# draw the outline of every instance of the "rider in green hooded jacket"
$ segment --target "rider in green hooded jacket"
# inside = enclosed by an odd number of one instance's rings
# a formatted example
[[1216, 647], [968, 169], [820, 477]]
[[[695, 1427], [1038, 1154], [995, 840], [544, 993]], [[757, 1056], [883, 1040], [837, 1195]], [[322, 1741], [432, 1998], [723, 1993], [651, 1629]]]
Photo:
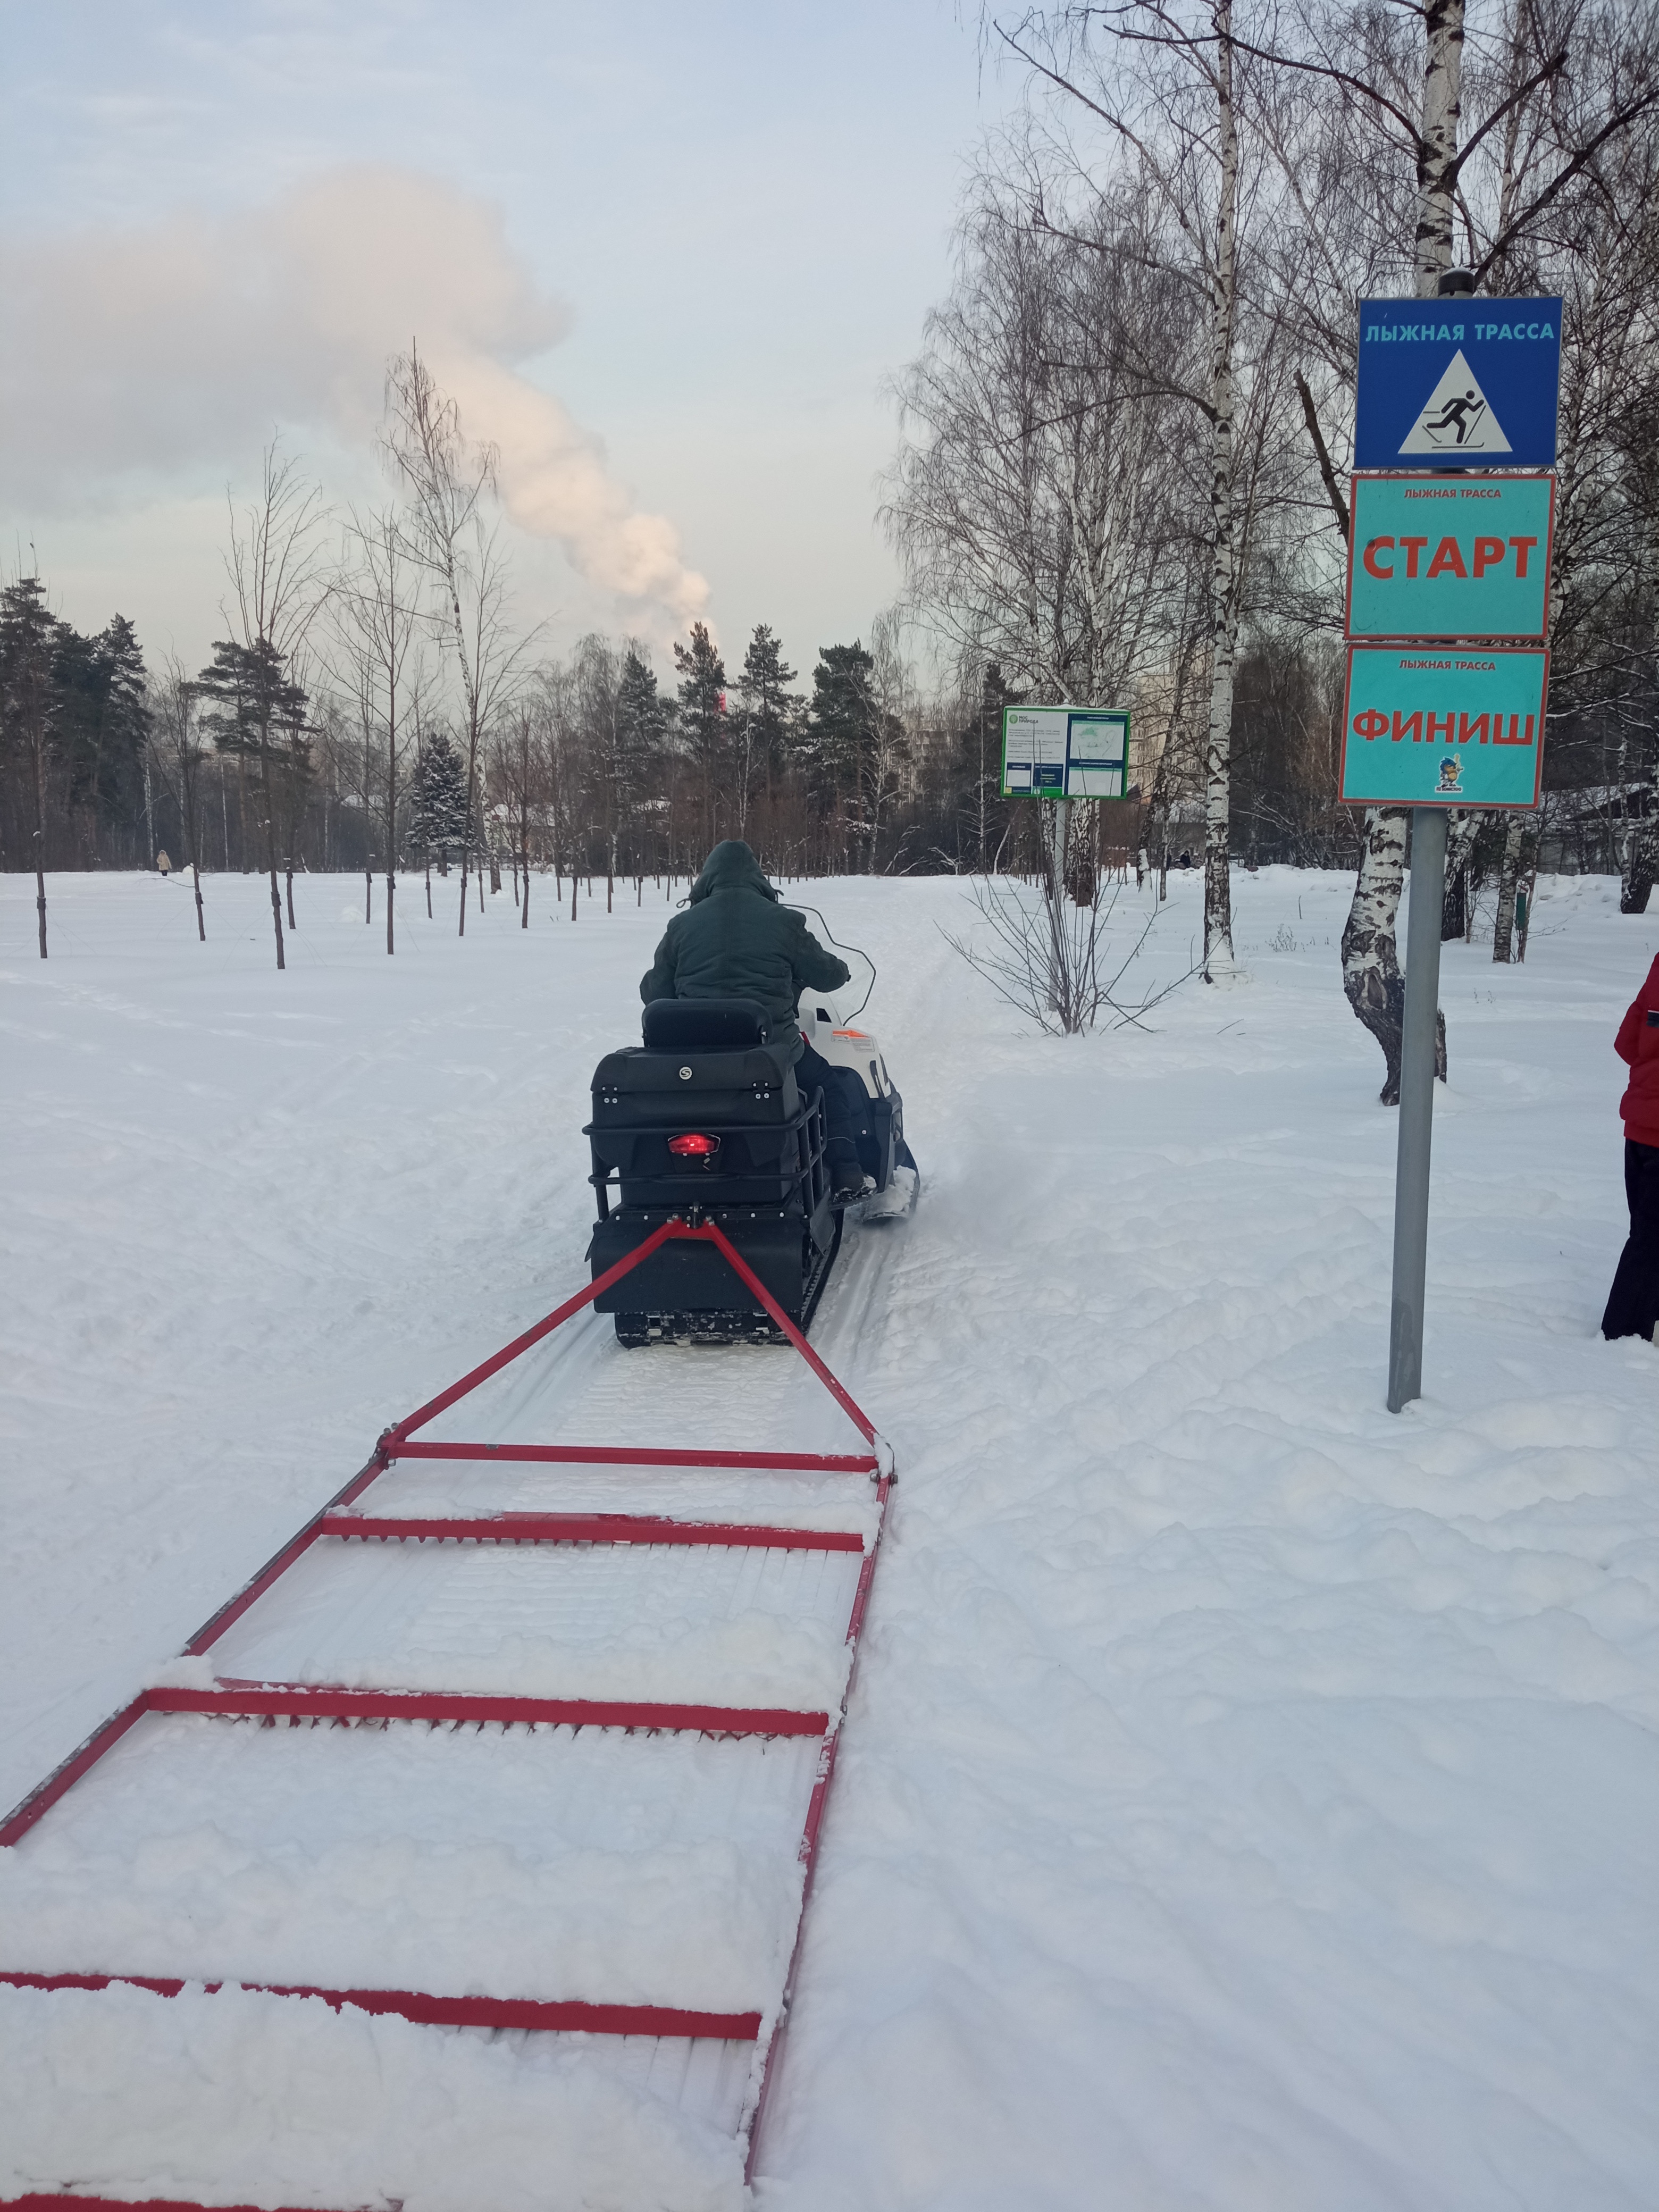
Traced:
[[822, 1059], [800, 1035], [797, 1021], [798, 1001], [803, 988], [834, 991], [850, 981], [847, 964], [817, 942], [799, 914], [784, 905], [745, 842], [728, 839], [714, 847], [691, 890], [689, 905], [672, 919], [641, 987], [641, 1000], [745, 997], [762, 1004], [780, 1037], [794, 1034], [796, 1079], [806, 1094], [821, 1086], [824, 1095], [827, 1156], [837, 1200], [858, 1197], [864, 1186], [839, 1072]]

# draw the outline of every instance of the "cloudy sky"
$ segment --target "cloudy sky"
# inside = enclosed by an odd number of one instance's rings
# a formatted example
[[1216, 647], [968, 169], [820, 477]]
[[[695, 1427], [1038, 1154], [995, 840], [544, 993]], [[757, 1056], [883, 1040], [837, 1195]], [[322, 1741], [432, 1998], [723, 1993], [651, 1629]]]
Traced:
[[225, 489], [247, 489], [274, 425], [341, 500], [379, 497], [372, 453], [387, 357], [416, 334], [472, 428], [500, 442], [521, 612], [562, 643], [592, 625], [665, 640], [701, 611], [730, 647], [769, 620], [799, 667], [822, 643], [866, 631], [897, 580], [874, 520], [874, 479], [895, 439], [884, 380], [911, 355], [948, 276], [951, 226], [964, 163], [1018, 91], [980, 56], [977, 9], [964, 0], [55, 0], [46, 8], [0, 0], [0, 562], [9, 573], [36, 558], [61, 613], [84, 628], [126, 612], [148, 645], [198, 660], [219, 628]]

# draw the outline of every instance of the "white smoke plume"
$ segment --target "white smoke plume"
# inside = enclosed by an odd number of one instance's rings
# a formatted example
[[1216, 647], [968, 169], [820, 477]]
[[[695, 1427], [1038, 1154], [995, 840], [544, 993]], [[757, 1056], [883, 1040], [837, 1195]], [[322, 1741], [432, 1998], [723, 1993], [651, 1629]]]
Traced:
[[426, 175], [384, 167], [349, 167], [322, 174], [262, 209], [217, 217], [185, 212], [145, 228], [0, 246], [0, 495], [15, 514], [102, 501], [123, 481], [137, 492], [210, 469], [245, 472], [275, 423], [323, 428], [365, 444], [380, 416], [387, 360], [414, 340], [460, 407], [467, 434], [499, 446], [502, 499], [515, 524], [560, 544], [580, 575], [628, 600], [658, 605], [683, 623], [704, 611], [709, 589], [684, 563], [672, 523], [637, 509], [592, 438], [519, 369], [564, 334], [566, 311], [538, 290], [489, 205]]

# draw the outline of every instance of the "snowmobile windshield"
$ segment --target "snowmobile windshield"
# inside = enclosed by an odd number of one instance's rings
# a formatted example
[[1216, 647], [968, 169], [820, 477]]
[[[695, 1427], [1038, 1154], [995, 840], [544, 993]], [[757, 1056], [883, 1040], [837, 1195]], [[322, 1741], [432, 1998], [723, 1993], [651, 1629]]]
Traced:
[[871, 956], [862, 949], [842, 942], [834, 937], [819, 910], [791, 902], [781, 902], [791, 910], [810, 918], [817, 924], [821, 941], [842, 956], [851, 955], [863, 963], [868, 970], [868, 981], [863, 995], [857, 1006], [844, 1016], [846, 1021], [854, 1020], [864, 1012], [873, 992], [878, 975], [876, 964]]

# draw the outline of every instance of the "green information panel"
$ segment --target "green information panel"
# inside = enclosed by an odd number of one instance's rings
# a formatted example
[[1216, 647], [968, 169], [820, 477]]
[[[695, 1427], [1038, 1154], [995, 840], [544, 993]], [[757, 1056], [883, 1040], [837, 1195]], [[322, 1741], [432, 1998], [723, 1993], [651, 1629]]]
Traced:
[[1554, 486], [1548, 474], [1499, 477], [1358, 476], [1353, 478], [1348, 568], [1347, 631], [1351, 638], [1543, 639], [1547, 623]]
[[1127, 710], [1060, 706], [1006, 708], [1003, 718], [1003, 795], [1054, 799], [1121, 799], [1127, 788], [1129, 717]]
[[1530, 809], [1536, 805], [1540, 787], [1542, 738], [1549, 657], [1547, 649], [1355, 646], [1349, 650], [1340, 798], [1343, 803]]

